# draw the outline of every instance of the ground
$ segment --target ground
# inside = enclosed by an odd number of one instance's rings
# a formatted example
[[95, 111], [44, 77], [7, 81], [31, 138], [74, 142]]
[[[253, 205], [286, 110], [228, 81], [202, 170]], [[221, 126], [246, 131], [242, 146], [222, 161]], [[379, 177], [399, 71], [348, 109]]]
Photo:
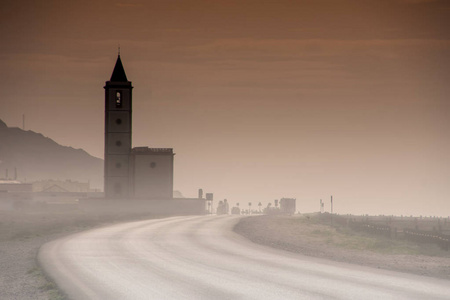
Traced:
[[420, 244], [406, 241], [400, 238], [392, 238], [360, 232], [353, 231], [346, 226], [325, 222], [316, 215], [278, 216], [260, 216], [244, 218], [235, 226], [234, 231], [256, 243], [306, 255], [378, 268], [441, 278], [450, 279], [450, 251], [441, 250], [438, 246], [431, 244]]
[[153, 218], [158, 217], [148, 214], [110, 214], [88, 213], [79, 210], [61, 211], [47, 211], [6, 212], [0, 212], [0, 299], [18, 299], [22, 300], [65, 299], [65, 297], [52, 282], [48, 280], [37, 264], [36, 257], [40, 246], [47, 242], [69, 234], [96, 227], [111, 224], [117, 222]]
[[[244, 218], [236, 225], [235, 231], [257, 243], [307, 255], [379, 268], [413, 273], [428, 276], [450, 279], [450, 252], [441, 250], [436, 245], [423, 245], [355, 232], [343, 226], [329, 225], [312, 215], [296, 215], [294, 216], [263, 216]], [[60, 293], [54, 284], [46, 279], [36, 262], [36, 256], [40, 246], [47, 242], [69, 234], [88, 229], [117, 222], [160, 217], [147, 214], [107, 214], [89, 213], [76, 210], [74, 211], [0, 212], [0, 299], [64, 299], [64, 295]]]

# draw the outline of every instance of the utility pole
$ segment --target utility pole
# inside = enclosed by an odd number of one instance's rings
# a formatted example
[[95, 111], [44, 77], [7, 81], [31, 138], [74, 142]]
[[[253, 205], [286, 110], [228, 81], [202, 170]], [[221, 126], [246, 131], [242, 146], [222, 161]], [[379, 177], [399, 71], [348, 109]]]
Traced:
[[333, 197], [331, 194], [331, 214], [333, 214]]
[[333, 226], [333, 197], [331, 194], [331, 226]]
[[25, 130], [25, 114], [23, 114], [23, 130]]

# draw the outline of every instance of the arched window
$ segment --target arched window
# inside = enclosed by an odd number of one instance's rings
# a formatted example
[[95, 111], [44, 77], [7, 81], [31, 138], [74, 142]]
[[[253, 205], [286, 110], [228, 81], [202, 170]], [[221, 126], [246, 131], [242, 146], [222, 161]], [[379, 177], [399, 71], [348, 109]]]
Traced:
[[115, 100], [116, 109], [117, 108], [121, 108], [122, 106], [122, 91], [116, 91]]

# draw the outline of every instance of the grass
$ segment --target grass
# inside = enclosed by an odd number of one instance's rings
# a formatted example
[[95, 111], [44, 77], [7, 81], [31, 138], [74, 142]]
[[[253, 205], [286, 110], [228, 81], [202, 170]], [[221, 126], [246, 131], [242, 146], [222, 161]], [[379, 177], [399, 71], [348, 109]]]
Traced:
[[449, 253], [440, 249], [437, 245], [431, 244], [425, 244], [412, 242], [401, 238], [391, 238], [384, 236], [358, 231], [355, 231], [343, 225], [335, 225], [331, 227], [328, 222], [321, 221], [318, 217], [313, 215], [306, 219], [308, 222], [302, 222], [303, 226], [314, 228], [318, 226], [323, 227], [322, 229], [311, 229], [309, 233], [313, 236], [321, 236], [327, 244], [331, 244], [340, 248], [366, 251], [370, 251], [383, 254], [425, 255], [430, 256], [435, 256], [450, 257]]
[[47, 280], [43, 285], [39, 287], [39, 289], [46, 292], [49, 300], [66, 300], [67, 298], [64, 294], [59, 291], [56, 285], [52, 282]]
[[46, 282], [38, 288], [41, 290], [48, 291], [52, 290], [56, 290], [56, 285], [52, 282], [46, 281], [48, 282]]
[[[313, 214], [309, 215], [297, 215], [293, 216], [271, 215], [243, 218], [234, 226], [234, 231], [252, 241], [263, 245], [309, 256], [378, 268], [446, 279], [450, 280], [450, 251], [441, 250], [436, 244], [421, 244], [403, 239], [401, 229], [406, 227], [398, 226], [398, 220], [391, 220], [387, 223], [384, 217], [378, 217], [379, 224], [381, 225], [394, 223], [399, 230], [392, 238], [363, 231], [355, 231], [349, 227], [350, 223], [344, 218], [339, 219], [333, 216], [333, 226], [326, 214]], [[427, 226], [431, 229], [435, 220], [424, 219], [428, 224], [418, 222], [419, 228]], [[411, 218], [399, 218], [403, 225], [417, 225], [416, 221], [411, 222]], [[446, 221], [442, 230], [449, 230], [450, 221]], [[364, 216], [365, 221], [368, 216]]]
[[55, 283], [48, 278], [41, 270], [41, 269], [36, 266], [35, 266], [29, 270], [28, 269], [27, 274], [36, 278], [41, 284], [38, 288], [38, 289], [46, 294], [49, 300], [66, 300], [67, 298], [57, 287]]
[[34, 267], [29, 270], [27, 272], [28, 275], [38, 276], [40, 275], [40, 271], [38, 267]]
[[299, 245], [310, 243], [344, 249], [363, 251], [368, 251], [382, 254], [405, 255], [424, 255], [431, 256], [450, 257], [450, 253], [440, 249], [437, 245], [431, 244], [421, 244], [413, 242], [400, 238], [390, 238], [385, 236], [377, 235], [361, 231], [356, 231], [351, 229], [345, 225], [334, 223], [331, 227], [331, 222], [322, 215], [316, 214], [310, 214], [306, 215], [284, 216], [262, 216], [259, 221], [257, 217], [244, 222], [254, 223], [245, 225], [253, 227], [250, 231], [255, 232], [261, 242], [271, 237], [276, 242], [290, 243]]
[[399, 241], [390, 239], [383, 237], [379, 237], [356, 233], [345, 233], [343, 238], [340, 240], [335, 242], [334, 244], [339, 247], [348, 249], [363, 250], [371, 251], [384, 254], [421, 254], [419, 248], [404, 241]]

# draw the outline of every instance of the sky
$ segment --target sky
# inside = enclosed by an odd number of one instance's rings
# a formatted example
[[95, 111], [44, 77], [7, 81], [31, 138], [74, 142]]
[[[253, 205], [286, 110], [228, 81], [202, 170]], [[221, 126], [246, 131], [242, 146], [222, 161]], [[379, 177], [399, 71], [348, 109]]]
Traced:
[[196, 197], [198, 188], [214, 193], [216, 202], [225, 198], [246, 208], [249, 202], [266, 204], [282, 197], [296, 198], [299, 212], [319, 211], [319, 200], [324, 199], [326, 211], [330, 209], [329, 201], [332, 194], [336, 213], [450, 216], [450, 0], [313, 0], [243, 1], [223, 0], [105, 1], [3, 0], [0, 12], [0, 118], [10, 126], [22, 127], [22, 115], [25, 114], [25, 129], [39, 132], [61, 144], [84, 149], [94, 156], [104, 158], [104, 83], [110, 78], [120, 45], [121, 57], [128, 79], [133, 83], [133, 146], [170, 147], [176, 152], [174, 188], [189, 197]]

